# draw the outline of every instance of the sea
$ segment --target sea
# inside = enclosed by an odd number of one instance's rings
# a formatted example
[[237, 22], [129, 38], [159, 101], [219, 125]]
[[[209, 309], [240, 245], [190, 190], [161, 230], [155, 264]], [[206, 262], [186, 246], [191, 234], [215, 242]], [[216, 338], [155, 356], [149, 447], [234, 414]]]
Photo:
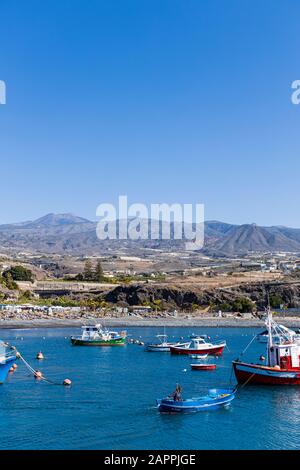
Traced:
[[[196, 361], [186, 356], [174, 356], [167, 353], [146, 352], [142, 345], [128, 344], [123, 347], [93, 347], [71, 346], [70, 335], [81, 333], [77, 328], [60, 329], [2, 330], [0, 338], [13, 344], [33, 368], [41, 370], [51, 383], [36, 380], [20, 360], [16, 370], [0, 388], [0, 449], [52, 449], [165, 450], [174, 449], [183, 450], [208, 449], [212, 450], [231, 449], [300, 449], [300, 387], [271, 387], [247, 385], [239, 390], [236, 398], [228, 409], [204, 411], [188, 414], [160, 414], [156, 405], [156, 399], [164, 397], [174, 390], [178, 382], [182, 386], [184, 398], [195, 397], [205, 394], [209, 388], [234, 386], [236, 382], [232, 372], [231, 361], [238, 358], [259, 330], [250, 328], [169, 328], [165, 329], [171, 341], [194, 334], [206, 334], [218, 340], [226, 338], [227, 344], [222, 357], [207, 359], [217, 364], [216, 371], [192, 371], [189, 364]], [[155, 340], [155, 336], [163, 332], [160, 328], [132, 327], [128, 329], [129, 338], [141, 340], [146, 343]], [[265, 349], [265, 345], [254, 340], [242, 357], [252, 362], [256, 362]], [[65, 378], [72, 380], [72, 387], [61, 385]], [[35, 356], [41, 350], [45, 359], [39, 362]]]

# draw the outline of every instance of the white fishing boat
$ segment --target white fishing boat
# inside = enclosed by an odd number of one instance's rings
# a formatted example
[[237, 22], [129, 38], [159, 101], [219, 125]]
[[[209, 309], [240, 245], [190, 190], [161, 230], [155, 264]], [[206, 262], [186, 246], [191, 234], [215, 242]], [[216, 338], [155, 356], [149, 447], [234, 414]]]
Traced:
[[219, 341], [212, 343], [207, 341], [201, 336], [195, 336], [191, 341], [175, 346], [171, 346], [170, 350], [171, 354], [196, 355], [202, 355], [206, 354], [211, 355], [221, 355], [225, 346], [226, 346], [226, 341]]
[[[239, 384], [272, 385], [296, 385], [300, 386], [300, 344], [295, 338], [296, 332], [276, 323], [273, 319], [270, 307], [268, 307], [266, 321], [265, 320], [268, 334], [268, 338], [266, 350], [266, 356], [261, 356], [258, 363], [248, 362], [244, 362], [239, 358], [233, 361], [233, 368], [237, 380]], [[250, 345], [254, 338], [253, 338], [243, 353]]]
[[[280, 328], [281, 332], [286, 332], [295, 342], [300, 343], [300, 334], [280, 324], [280, 325], [277, 326]], [[268, 337], [269, 339], [268, 330], [263, 331], [257, 335], [257, 341], [261, 343], [268, 343]], [[273, 343], [280, 343], [281, 337], [281, 333], [273, 334]]]
[[170, 352], [170, 348], [173, 346], [177, 346], [181, 344], [177, 342], [176, 343], [167, 341], [168, 337], [166, 334], [160, 334], [155, 336], [160, 340], [156, 343], [150, 343], [146, 345], [146, 351], [151, 352]]
[[121, 346], [125, 345], [127, 335], [126, 331], [121, 331], [120, 333], [116, 331], [111, 331], [107, 329], [102, 328], [101, 324], [90, 326], [82, 326], [82, 334], [78, 336], [71, 336], [71, 341], [73, 345], [90, 346]]

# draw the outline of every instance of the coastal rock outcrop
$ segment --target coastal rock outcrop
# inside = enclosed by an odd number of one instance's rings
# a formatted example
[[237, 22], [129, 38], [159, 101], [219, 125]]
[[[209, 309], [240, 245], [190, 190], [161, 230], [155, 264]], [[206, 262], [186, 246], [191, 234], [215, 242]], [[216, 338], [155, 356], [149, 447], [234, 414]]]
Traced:
[[231, 304], [240, 298], [246, 298], [255, 303], [258, 308], [263, 309], [266, 305], [268, 293], [271, 300], [275, 299], [289, 308], [300, 307], [300, 282], [295, 283], [281, 282], [274, 282], [272, 283], [249, 283], [230, 288], [218, 288], [210, 290], [192, 289], [181, 288], [180, 286], [174, 286], [132, 285], [127, 286], [123, 285], [117, 287], [105, 294], [105, 300], [110, 303], [117, 304], [121, 303], [129, 306], [136, 305], [163, 303], [170, 307], [185, 308], [189, 308], [193, 305], [205, 308], [210, 305], [217, 307], [226, 304]]

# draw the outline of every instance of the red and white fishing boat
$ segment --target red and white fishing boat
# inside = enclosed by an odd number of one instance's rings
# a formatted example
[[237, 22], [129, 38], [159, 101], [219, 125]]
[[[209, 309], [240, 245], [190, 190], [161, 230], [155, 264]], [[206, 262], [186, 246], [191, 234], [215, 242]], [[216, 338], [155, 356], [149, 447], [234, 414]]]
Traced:
[[216, 364], [208, 364], [193, 363], [195, 364], [191, 364], [191, 369], [194, 370], [215, 370], [216, 368]]
[[199, 336], [192, 338], [190, 342], [184, 343], [178, 346], [174, 346], [170, 347], [171, 354], [194, 355], [196, 354], [221, 355], [225, 346], [226, 346], [226, 342], [222, 341], [214, 343], [207, 342], [204, 338]]
[[293, 331], [274, 322], [270, 308], [268, 308], [266, 323], [268, 335], [266, 360], [264, 364], [256, 364], [243, 362], [239, 360], [233, 361], [233, 366], [236, 378], [239, 383], [266, 385], [300, 385], [300, 347]]

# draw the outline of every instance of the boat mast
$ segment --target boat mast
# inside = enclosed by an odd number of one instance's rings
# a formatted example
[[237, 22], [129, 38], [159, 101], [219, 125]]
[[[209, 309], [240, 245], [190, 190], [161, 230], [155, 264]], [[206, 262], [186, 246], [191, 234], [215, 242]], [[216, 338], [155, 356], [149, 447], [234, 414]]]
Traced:
[[270, 354], [270, 350], [273, 346], [272, 329], [272, 313], [270, 307], [270, 305], [268, 305], [267, 312], [267, 317], [266, 324], [268, 332], [268, 340], [267, 349], [268, 365], [270, 365], [271, 361]]

